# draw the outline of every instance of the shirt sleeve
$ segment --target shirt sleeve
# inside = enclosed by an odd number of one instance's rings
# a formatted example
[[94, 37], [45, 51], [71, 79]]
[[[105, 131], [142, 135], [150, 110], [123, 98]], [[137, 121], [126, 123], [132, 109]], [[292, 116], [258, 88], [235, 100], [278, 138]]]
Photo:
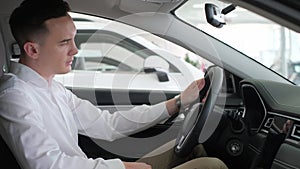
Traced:
[[1, 135], [12, 151], [17, 160], [22, 167], [22, 168], [29, 169], [37, 168], [44, 169], [48, 168], [63, 169], [69, 168], [76, 169], [126, 169], [120, 159], [105, 160], [101, 158], [95, 159], [89, 159], [83, 156], [70, 156], [60, 150], [60, 148], [55, 139], [48, 135], [43, 122], [42, 118], [32, 105], [36, 104], [26, 96], [24, 92], [15, 90], [7, 90], [7, 91], [0, 93], [0, 129]]
[[127, 111], [122, 111], [110, 112], [106, 110], [102, 110], [98, 108], [93, 105], [88, 101], [80, 99], [75, 95], [68, 90], [69, 104], [73, 112], [78, 125], [79, 133], [82, 134], [87, 135], [91, 137], [105, 140], [110, 141], [130, 135], [146, 129], [169, 117], [169, 113], [167, 111], [165, 101], [158, 104], [149, 106], [150, 105], [143, 105], [137, 106]]

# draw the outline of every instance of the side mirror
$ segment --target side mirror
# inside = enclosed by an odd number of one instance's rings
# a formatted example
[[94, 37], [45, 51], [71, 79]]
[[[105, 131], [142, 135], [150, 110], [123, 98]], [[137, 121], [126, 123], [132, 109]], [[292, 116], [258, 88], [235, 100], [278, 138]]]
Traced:
[[169, 81], [168, 74], [169, 67], [169, 63], [165, 60], [162, 58], [158, 56], [154, 56], [154, 55], [146, 58], [144, 62], [144, 72], [147, 73], [156, 73], [157, 76], [159, 81], [162, 82], [164, 82]]

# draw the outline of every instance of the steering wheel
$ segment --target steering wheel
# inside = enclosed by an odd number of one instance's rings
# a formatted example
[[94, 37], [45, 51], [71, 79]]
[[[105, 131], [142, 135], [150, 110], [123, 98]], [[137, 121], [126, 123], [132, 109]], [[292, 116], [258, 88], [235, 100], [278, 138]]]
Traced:
[[[214, 109], [217, 99], [219, 93], [221, 89], [223, 81], [223, 71], [220, 67], [214, 66], [210, 66], [207, 70], [204, 77], [205, 79], [205, 84], [204, 88], [200, 91], [198, 100], [190, 106], [183, 122], [182, 126], [177, 137], [175, 147], [175, 154], [180, 157], [186, 157], [198, 143], [203, 143], [213, 134], [219, 123], [223, 114], [222, 111], [215, 111]], [[202, 99], [206, 96], [206, 99], [204, 103], [201, 103]]]

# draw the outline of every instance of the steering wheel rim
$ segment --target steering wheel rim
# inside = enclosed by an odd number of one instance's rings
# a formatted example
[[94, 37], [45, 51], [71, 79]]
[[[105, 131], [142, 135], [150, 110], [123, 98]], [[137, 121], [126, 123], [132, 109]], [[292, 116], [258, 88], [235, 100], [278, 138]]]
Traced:
[[[205, 86], [200, 92], [198, 102], [191, 105], [185, 118], [176, 140], [175, 149], [175, 153], [177, 156], [184, 157], [188, 155], [192, 151], [193, 147], [199, 143], [203, 143], [213, 134], [219, 123], [222, 115], [218, 112], [214, 111], [215, 103], [216, 105], [217, 98], [222, 86], [223, 82], [223, 69], [217, 66], [212, 66], [207, 69], [204, 77], [205, 79]], [[200, 102], [205, 96], [207, 92], [206, 101], [203, 103]], [[215, 124], [208, 124], [212, 122]]]

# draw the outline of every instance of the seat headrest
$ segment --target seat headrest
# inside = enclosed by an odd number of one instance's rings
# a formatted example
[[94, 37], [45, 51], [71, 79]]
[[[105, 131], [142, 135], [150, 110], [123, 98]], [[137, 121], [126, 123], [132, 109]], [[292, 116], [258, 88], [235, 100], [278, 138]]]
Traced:
[[15, 58], [19, 58], [21, 53], [19, 45], [15, 42], [16, 43], [13, 43], [11, 48], [12, 50], [12, 58], [17, 59]]

